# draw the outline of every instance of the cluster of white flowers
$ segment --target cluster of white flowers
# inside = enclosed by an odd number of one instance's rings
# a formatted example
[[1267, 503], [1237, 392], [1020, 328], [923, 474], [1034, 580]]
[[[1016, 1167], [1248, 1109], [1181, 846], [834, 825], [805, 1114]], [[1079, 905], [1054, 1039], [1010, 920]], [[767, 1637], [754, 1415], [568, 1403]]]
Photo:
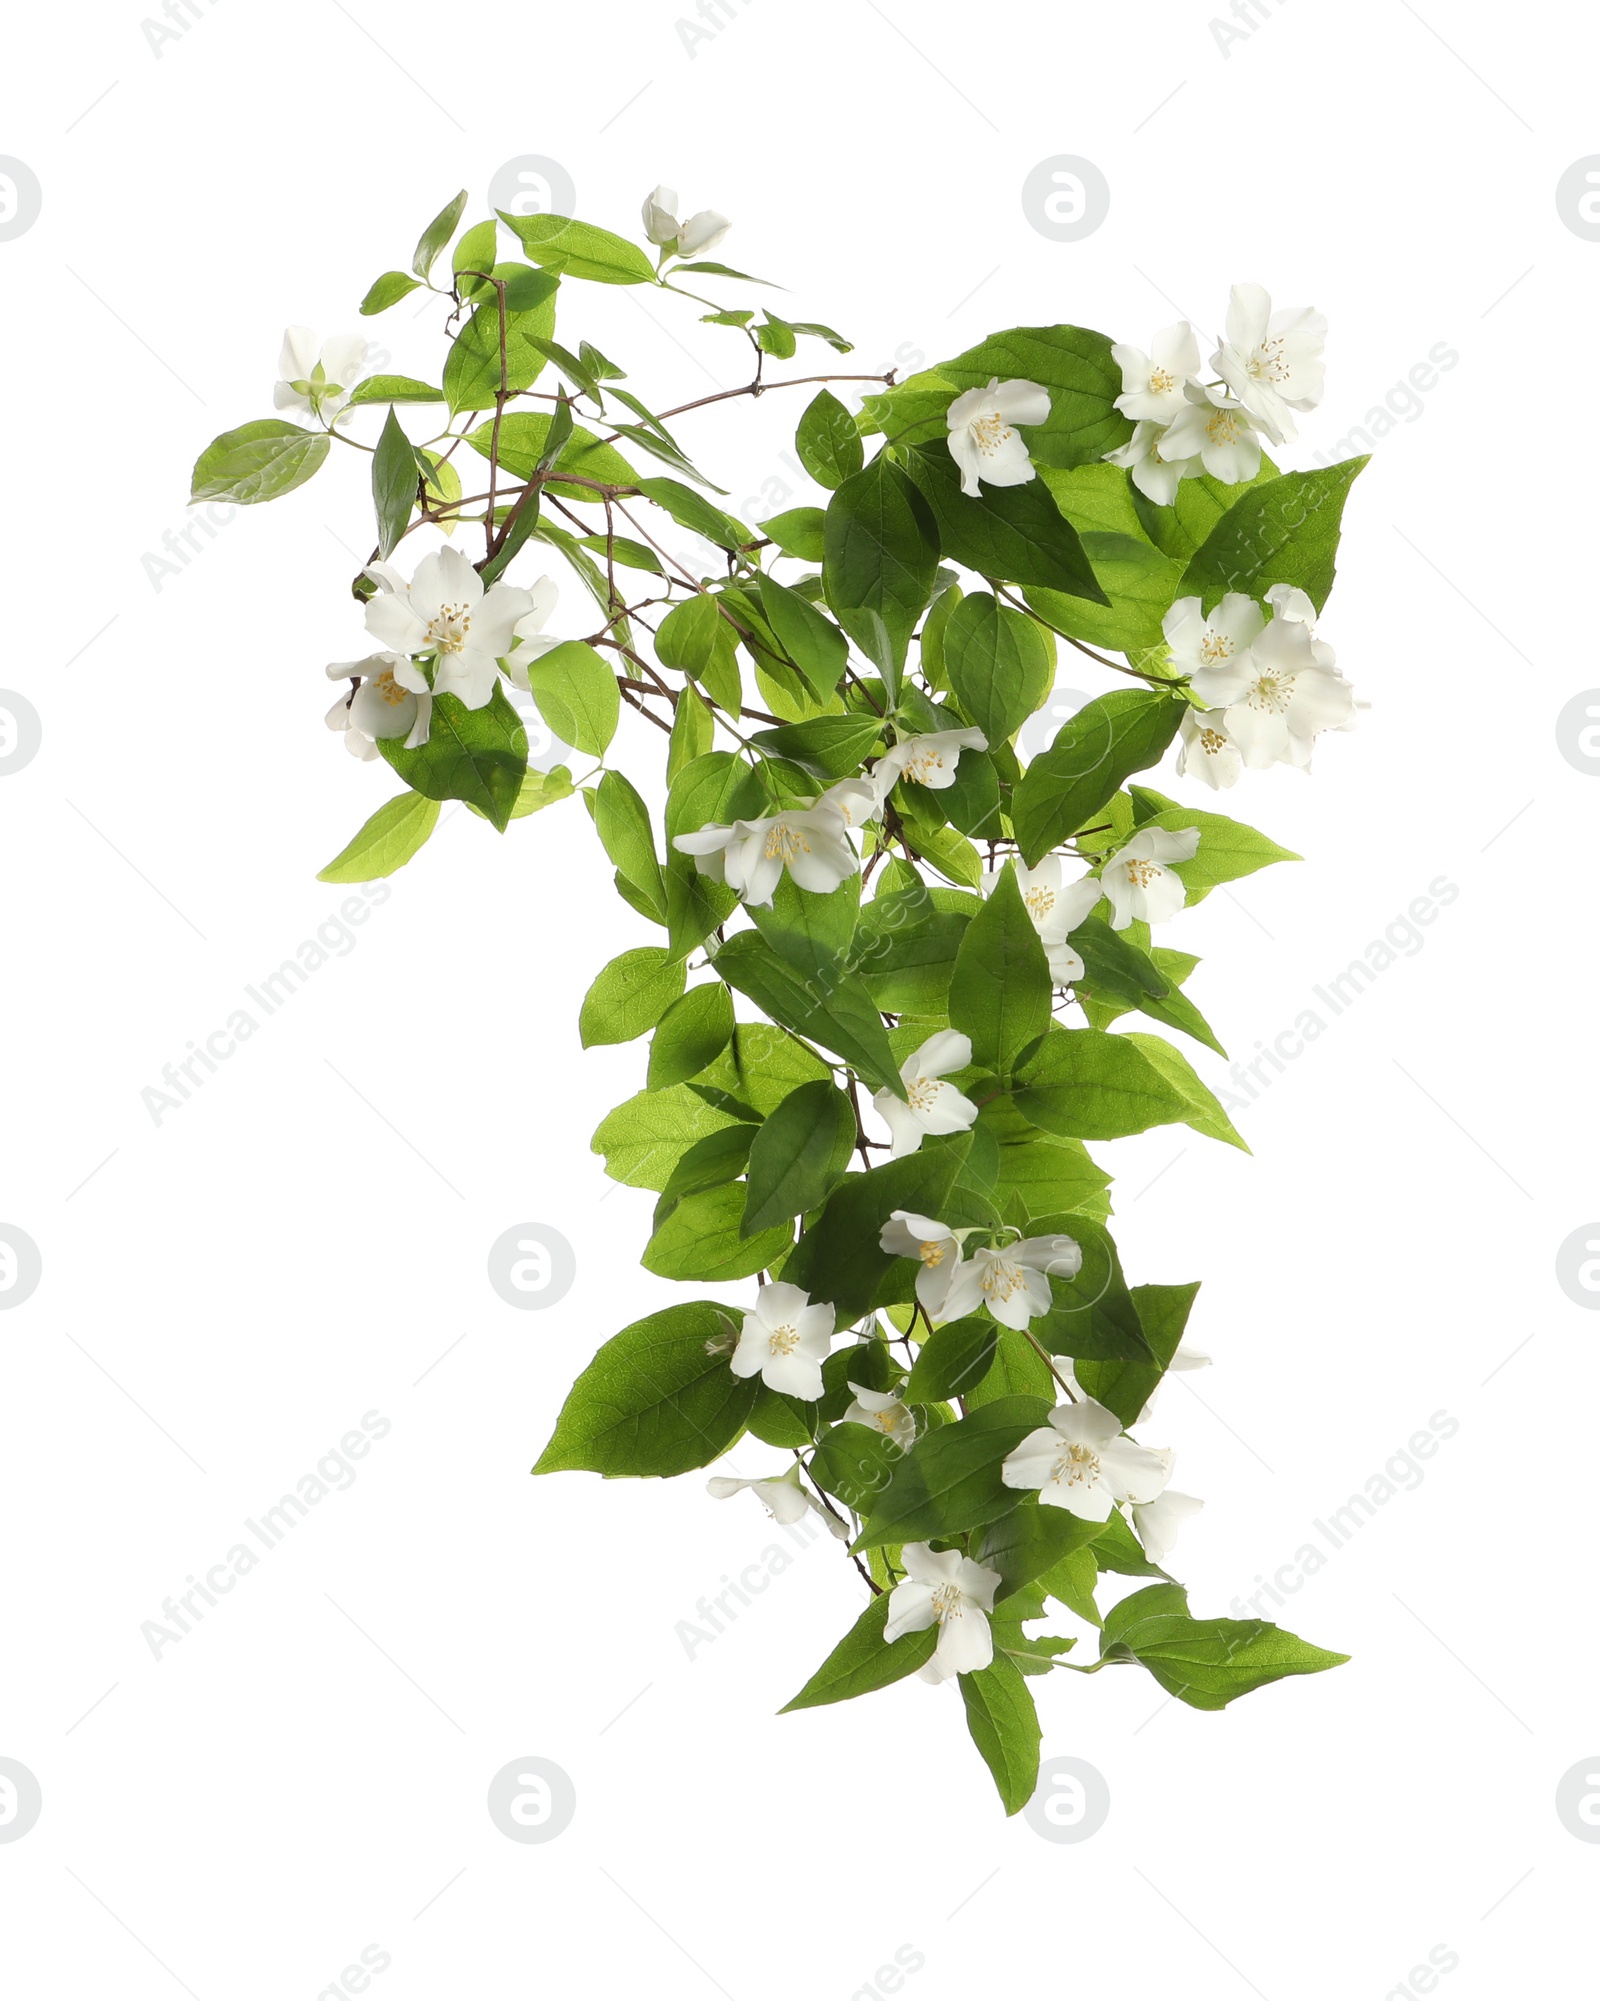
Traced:
[[1280, 445], [1296, 436], [1292, 412], [1313, 409], [1322, 397], [1326, 319], [1310, 307], [1273, 312], [1269, 295], [1257, 284], [1233, 287], [1225, 334], [1211, 360], [1220, 382], [1201, 383], [1198, 341], [1188, 321], [1181, 321], [1154, 336], [1149, 353], [1129, 345], [1115, 344], [1111, 354], [1123, 373], [1123, 390], [1115, 406], [1137, 426], [1128, 443], [1105, 457], [1128, 470], [1140, 491], [1159, 505], [1172, 505], [1181, 482], [1203, 472], [1230, 485], [1255, 479], [1261, 467], [1261, 435]]
[[1280, 583], [1267, 592], [1268, 618], [1253, 597], [1228, 592], [1206, 617], [1199, 597], [1180, 599], [1165, 616], [1163, 626], [1173, 666], [1188, 676], [1192, 693], [1207, 706], [1184, 715], [1178, 769], [1216, 789], [1234, 785], [1244, 768], [1261, 769], [1280, 763], [1307, 770], [1315, 738], [1321, 731], [1353, 728], [1360, 708], [1353, 686], [1336, 666], [1332, 646], [1315, 636], [1316, 607], [1303, 589]]

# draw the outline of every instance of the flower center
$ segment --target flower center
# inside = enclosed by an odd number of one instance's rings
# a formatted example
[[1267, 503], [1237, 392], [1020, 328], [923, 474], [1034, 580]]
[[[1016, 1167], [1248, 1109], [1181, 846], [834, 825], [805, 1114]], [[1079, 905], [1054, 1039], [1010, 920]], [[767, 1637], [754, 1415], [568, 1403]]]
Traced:
[[428, 626], [428, 638], [440, 654], [452, 655], [460, 653], [466, 645], [471, 626], [471, 606], [464, 604], [442, 604], [438, 613]]
[[943, 1624], [950, 1619], [962, 1616], [963, 1609], [962, 1594], [954, 1583], [944, 1583], [937, 1587], [933, 1593], [932, 1604], [939, 1622]]
[[1213, 755], [1217, 754], [1225, 748], [1228, 740], [1222, 733], [1208, 727], [1201, 727], [1198, 733], [1201, 748], [1208, 754]]
[[1262, 675], [1253, 686], [1247, 698], [1251, 707], [1273, 714], [1283, 713], [1290, 704], [1293, 693], [1293, 675]]
[[1053, 907], [1056, 897], [1055, 892], [1044, 885], [1034, 885], [1025, 892], [1024, 903], [1035, 922], [1042, 920]]
[[971, 426], [971, 432], [979, 450], [986, 455], [993, 456], [1014, 434], [1006, 421], [998, 412], [991, 412], [975, 420]]
[[1232, 444], [1242, 435], [1243, 427], [1237, 412], [1229, 410], [1217, 410], [1206, 425], [1208, 435], [1213, 442], [1219, 444]]
[[1234, 642], [1226, 635], [1209, 628], [1205, 632], [1199, 649], [1202, 660], [1209, 664], [1217, 664], [1229, 658], [1234, 650]]
[[1093, 1485], [1099, 1478], [1100, 1459], [1088, 1448], [1080, 1444], [1067, 1444], [1058, 1455], [1051, 1476], [1052, 1484], [1065, 1484], [1072, 1487]]
[[887, 1409], [873, 1414], [873, 1420], [877, 1427], [886, 1434], [892, 1434], [898, 1421], [898, 1409]]
[[907, 1103], [914, 1112], [926, 1113], [931, 1110], [937, 1101], [942, 1087], [940, 1080], [924, 1077], [919, 1077], [907, 1085]]
[[793, 1353], [798, 1344], [799, 1336], [797, 1328], [793, 1325], [786, 1323], [771, 1330], [769, 1334], [769, 1352], [776, 1356], [786, 1356]]
[[912, 782], [929, 783], [931, 774], [944, 768], [943, 754], [934, 750], [924, 750], [915, 755], [908, 763], [904, 776]]
[[1024, 1282], [1023, 1273], [1020, 1267], [1003, 1257], [997, 1256], [987, 1260], [980, 1281], [981, 1290], [991, 1302], [997, 1299], [1003, 1304]]
[[1288, 381], [1290, 372], [1284, 357], [1284, 342], [1281, 336], [1262, 342], [1250, 355], [1247, 365], [1248, 371], [1252, 378], [1278, 382]]
[[1156, 394], [1168, 394], [1176, 387], [1176, 377], [1166, 369], [1156, 366], [1151, 369], [1149, 380], [1149, 390]]
[[391, 670], [387, 669], [375, 679], [373, 684], [383, 702], [392, 707], [398, 706], [406, 700], [410, 692], [398, 684]]
[[939, 1266], [944, 1260], [948, 1246], [944, 1240], [921, 1243], [919, 1254], [923, 1264], [931, 1268]]
[[1154, 862], [1141, 859], [1129, 859], [1125, 865], [1127, 877], [1132, 886], [1139, 889], [1146, 889], [1163, 875], [1164, 871]]
[[764, 852], [767, 859], [779, 859], [785, 864], [789, 864], [800, 854], [810, 852], [809, 843], [802, 832], [797, 831], [784, 821], [774, 823], [768, 830]]

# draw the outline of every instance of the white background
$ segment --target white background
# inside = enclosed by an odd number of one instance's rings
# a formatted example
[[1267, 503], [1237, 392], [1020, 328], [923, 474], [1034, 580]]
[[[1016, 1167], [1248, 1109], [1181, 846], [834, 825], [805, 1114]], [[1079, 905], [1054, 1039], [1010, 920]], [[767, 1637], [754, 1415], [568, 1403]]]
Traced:
[[[739, 0], [688, 49], [671, 4], [557, 10], [174, 3], [185, 28], [155, 48], [132, 3], [14, 19], [0, 145], [40, 178], [40, 220], [4, 243], [8, 686], [40, 711], [43, 750], [0, 785], [10, 959], [1, 1220], [42, 1247], [39, 1290], [0, 1320], [0, 1751], [38, 1775], [44, 1814], [0, 1859], [5, 1986], [14, 1995], [312, 1999], [373, 1946], [385, 1970], [333, 1993], [847, 1997], [1059, 1990], [1309, 1999], [1573, 1991], [1599, 1854], [1557, 1819], [1557, 1780], [1595, 1753], [1592, 1440], [1600, 1325], [1556, 1285], [1557, 1248], [1600, 1212], [1593, 1162], [1594, 777], [1561, 757], [1555, 718], [1591, 684], [1592, 310], [1600, 247], [1562, 225], [1556, 181], [1600, 145], [1591, 99], [1599, 31], [1576, 16], [1373, 0], [1263, 7], [1223, 53], [1203, 2], [1092, 9]], [[675, 1627], [778, 1536], [752, 1503], [710, 1504], [699, 1475], [665, 1487], [526, 1476], [569, 1381], [600, 1340], [664, 1296], [636, 1265], [652, 1198], [608, 1185], [587, 1141], [601, 1113], [642, 1082], [642, 1047], [579, 1053], [578, 1001], [601, 960], [642, 940], [576, 801], [495, 835], [460, 811], [305, 987], [159, 1125], [140, 1099], [351, 895], [313, 878], [394, 784], [323, 731], [324, 662], [365, 651], [348, 579], [370, 540], [365, 464], [349, 453], [287, 502], [238, 515], [157, 588], [144, 558], [185, 525], [189, 464], [215, 432], [267, 413], [283, 323], [335, 332], [444, 200], [527, 153], [565, 166], [582, 216], [626, 232], [658, 178], [737, 219], [723, 256], [791, 287], [786, 310], [853, 334], [863, 368], [941, 358], [1004, 325], [1075, 320], [1138, 342], [1182, 311], [1212, 335], [1236, 277], [1330, 314], [1328, 397], [1284, 462], [1313, 465], [1441, 343], [1460, 358], [1382, 442], [1353, 499], [1326, 634], [1373, 707], [1365, 729], [1237, 790], [1230, 806], [1309, 858], [1213, 898], [1166, 934], [1206, 958], [1192, 990], [1238, 1057], [1318, 1007], [1329, 1028], [1237, 1114], [1253, 1159], [1174, 1130], [1112, 1148], [1123, 1254], [1134, 1279], [1205, 1279], [1192, 1331], [1217, 1366], [1167, 1390], [1146, 1432], [1208, 1503], [1175, 1560], [1201, 1611], [1256, 1591], [1438, 1411], [1458, 1433], [1292, 1596], [1283, 1620], [1353, 1663], [1199, 1716], [1134, 1671], [1038, 1684], [1047, 1756], [1087, 1758], [1112, 1793], [1104, 1830], [1070, 1846], [1003, 1819], [951, 1693], [912, 1682], [842, 1709], [774, 1716], [857, 1612], [859, 1580], [819, 1541], [691, 1660]], [[738, 336], [696, 326], [685, 302], [577, 288], [580, 320], [657, 408], [745, 379]], [[356, 1472], [158, 1659], [140, 1630], [371, 1410], [391, 1424]], [[781, 467], [800, 395], [683, 420], [684, 436], [753, 515], [820, 497]], [[528, 1220], [575, 1244], [578, 1282], [550, 1311], [514, 1312], [486, 1283], [488, 1244]], [[1085, 241], [1052, 242], [1022, 212], [1024, 177], [1058, 154], [1089, 157], [1111, 186], [1110, 217]], [[485, 1810], [491, 1776], [533, 1755], [571, 1775], [578, 1813], [556, 1841], [513, 1844]], [[1442, 876], [1460, 895], [1337, 1020], [1311, 996]], [[400, 370], [438, 367], [436, 322], [404, 305], [375, 328]]]

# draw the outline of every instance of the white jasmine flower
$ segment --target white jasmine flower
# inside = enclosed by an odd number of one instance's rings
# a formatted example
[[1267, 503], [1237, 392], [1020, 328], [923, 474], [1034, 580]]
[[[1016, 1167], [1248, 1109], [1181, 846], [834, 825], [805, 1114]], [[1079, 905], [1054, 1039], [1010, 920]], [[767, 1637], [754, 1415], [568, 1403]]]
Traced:
[[1269, 294], [1257, 284], [1240, 284], [1232, 290], [1225, 337], [1212, 359], [1215, 369], [1272, 440], [1281, 444], [1294, 440], [1296, 433], [1291, 411], [1309, 411], [1321, 400], [1324, 372], [1322, 354], [1328, 326], [1323, 314], [1307, 307], [1273, 313]]
[[1185, 406], [1170, 423], [1161, 443], [1161, 457], [1174, 461], [1198, 457], [1206, 473], [1229, 485], [1254, 480], [1260, 469], [1262, 447], [1250, 414], [1219, 385], [1203, 387], [1191, 383], [1185, 391]]
[[563, 643], [558, 637], [547, 635], [542, 631], [555, 608], [559, 593], [558, 585], [549, 576], [542, 576], [525, 592], [531, 603], [530, 608], [513, 626], [514, 646], [506, 661], [508, 674], [515, 685], [525, 690], [529, 688], [528, 669], [530, 663]]
[[1227, 731], [1249, 769], [1263, 769], [1281, 761], [1304, 767], [1309, 761], [1312, 740], [1321, 730], [1348, 727], [1355, 715], [1355, 689], [1333, 664], [1333, 649], [1314, 638], [1311, 624], [1300, 615], [1301, 605], [1289, 599], [1289, 611], [1278, 610], [1245, 652], [1193, 673], [1190, 686], [1206, 703], [1224, 710]]
[[[1033, 869], [1016, 864], [1016, 879], [1025, 906], [1046, 949], [1051, 978], [1057, 986], [1068, 986], [1083, 978], [1085, 970], [1081, 957], [1066, 941], [1100, 901], [1104, 890], [1099, 880], [1090, 875], [1064, 887], [1061, 881], [1061, 859], [1049, 854]], [[991, 893], [1000, 880], [1000, 871], [990, 871], [982, 878], [985, 894]]]
[[1026, 447], [1013, 425], [1039, 425], [1050, 417], [1050, 401], [1047, 389], [1019, 378], [1003, 383], [992, 377], [987, 387], [974, 388], [955, 398], [947, 411], [948, 447], [962, 474], [962, 492], [980, 498], [980, 481], [997, 486], [1025, 484], [1036, 475]]
[[1228, 731], [1226, 710], [1212, 709], [1201, 712], [1189, 708], [1180, 722], [1180, 747], [1176, 767], [1179, 774], [1194, 777], [1213, 789], [1226, 789], [1236, 783], [1243, 769], [1242, 753]]
[[740, 1336], [729, 1364], [734, 1375], [743, 1378], [759, 1373], [768, 1388], [809, 1401], [819, 1399], [823, 1392], [821, 1364], [831, 1349], [836, 1316], [832, 1304], [813, 1304], [805, 1292], [792, 1284], [774, 1283], [760, 1288], [755, 1307], [744, 1315]]
[[1134, 484], [1142, 494], [1157, 505], [1173, 505], [1181, 480], [1200, 475], [1202, 467], [1198, 456], [1168, 458], [1164, 449], [1168, 434], [1165, 426], [1142, 420], [1136, 426], [1132, 437], [1124, 446], [1103, 455], [1106, 461], [1130, 471]]
[[880, 1230], [880, 1248], [888, 1255], [917, 1258], [920, 1267], [915, 1283], [916, 1297], [931, 1321], [941, 1318], [952, 1278], [960, 1265], [962, 1240], [966, 1232], [956, 1232], [939, 1221], [904, 1210], [895, 1210]]
[[842, 815], [848, 827], [860, 827], [882, 815], [883, 793], [872, 777], [858, 775], [837, 782], [826, 789], [815, 802], [819, 807], [831, 806]]
[[[1229, 592], [1220, 599], [1208, 617], [1203, 613], [1201, 597], [1191, 596], [1176, 601], [1163, 617], [1162, 625], [1172, 667], [1189, 678], [1210, 669], [1220, 667], [1243, 656], [1263, 629], [1266, 620], [1259, 604], [1245, 593]], [[1198, 691], [1208, 702], [1214, 700], [1201, 687]]]
[[915, 1418], [908, 1406], [893, 1393], [883, 1393], [849, 1382], [855, 1399], [843, 1414], [841, 1422], [858, 1424], [880, 1431], [902, 1450], [908, 1450], [916, 1438]]
[[981, 730], [969, 727], [911, 736], [896, 743], [875, 764], [872, 776], [883, 798], [898, 778], [934, 790], [947, 789], [954, 781], [963, 749], [986, 750], [989, 742]]
[[1154, 335], [1149, 354], [1129, 345], [1112, 345], [1111, 356], [1123, 372], [1123, 393], [1115, 399], [1115, 408], [1133, 419], [1164, 425], [1177, 416], [1184, 405], [1184, 386], [1198, 374], [1200, 364], [1197, 340], [1188, 321], [1180, 321]]
[[362, 335], [333, 336], [319, 348], [316, 335], [309, 327], [293, 326], [286, 328], [278, 365], [280, 378], [274, 389], [274, 408], [302, 412], [329, 423], [344, 409], [356, 384], [362, 379], [369, 347]]
[[676, 214], [679, 199], [676, 191], [660, 184], [644, 202], [642, 213], [646, 239], [660, 247], [673, 249], [681, 256], [698, 256], [716, 248], [731, 230], [732, 223], [713, 210], [702, 210], [684, 222], [679, 221]]
[[480, 576], [461, 550], [446, 548], [423, 557], [409, 583], [390, 564], [376, 561], [366, 571], [381, 587], [365, 606], [367, 629], [390, 651], [413, 657], [395, 671], [400, 684], [420, 694], [429, 691], [431, 681], [413, 661], [432, 657], [431, 692], [455, 694], [469, 710], [488, 704], [498, 679], [498, 661], [514, 651], [516, 626], [535, 606], [530, 591], [498, 583], [486, 593]]
[[766, 1508], [770, 1516], [782, 1525], [793, 1525], [811, 1511], [818, 1514], [836, 1538], [849, 1541], [851, 1532], [844, 1521], [824, 1507], [814, 1495], [802, 1487], [797, 1463], [783, 1475], [749, 1479], [715, 1476], [707, 1482], [707, 1492], [712, 1498], [725, 1499], [743, 1491], [752, 1491]]
[[1100, 877], [1113, 910], [1113, 929], [1126, 929], [1134, 920], [1150, 923], [1166, 921], [1185, 905], [1185, 891], [1182, 879], [1161, 864], [1193, 858], [1199, 843], [1199, 830], [1193, 827], [1175, 832], [1147, 826], [1137, 831], [1114, 857], [1105, 864]]
[[1001, 1479], [1008, 1488], [1038, 1491], [1041, 1504], [1060, 1507], [1085, 1520], [1105, 1522], [1118, 1502], [1141, 1504], [1153, 1502], [1167, 1484], [1170, 1456], [1142, 1447], [1123, 1435], [1121, 1420], [1097, 1402], [1086, 1398], [1053, 1409], [1048, 1424], [1028, 1434], [1002, 1462]]
[[378, 755], [377, 742], [404, 736], [408, 750], [426, 744], [430, 729], [432, 696], [425, 688], [419, 693], [397, 679], [397, 673], [410, 667], [401, 654], [377, 653], [357, 662], [330, 663], [325, 670], [330, 680], [359, 680], [360, 686], [336, 702], [325, 717], [329, 728], [346, 732], [346, 749], [365, 761]]
[[796, 807], [766, 818], [714, 824], [674, 838], [673, 847], [694, 857], [699, 871], [731, 886], [748, 905], [769, 907], [785, 868], [800, 888], [819, 894], [829, 893], [859, 869], [859, 860], [847, 837], [847, 822], [839, 806], [819, 802], [809, 807]]
[[[1183, 1524], [1204, 1508], [1203, 1500], [1174, 1491], [1168, 1485], [1153, 1500], [1134, 1503], [1130, 1509], [1135, 1529], [1146, 1555], [1153, 1563], [1160, 1564], [1175, 1545]], [[1160, 1449], [1153, 1455], [1163, 1461], [1169, 1480], [1175, 1459], [1171, 1450]]]
[[947, 1294], [942, 1319], [963, 1319], [985, 1305], [997, 1322], [1020, 1332], [1033, 1319], [1049, 1312], [1053, 1302], [1048, 1278], [1053, 1274], [1071, 1278], [1082, 1268], [1082, 1248], [1067, 1235], [1023, 1239], [999, 1248], [979, 1248], [957, 1269]]
[[886, 1087], [875, 1094], [872, 1104], [891, 1129], [892, 1159], [917, 1151], [925, 1134], [946, 1134], [969, 1129], [978, 1116], [978, 1108], [954, 1087], [938, 1080], [972, 1063], [971, 1039], [957, 1031], [941, 1030], [928, 1039], [902, 1064], [900, 1074], [908, 1094], [904, 1101]]
[[1001, 1574], [976, 1563], [954, 1550], [935, 1553], [927, 1543], [912, 1543], [904, 1546], [901, 1559], [907, 1575], [891, 1592], [884, 1639], [891, 1643], [909, 1632], [923, 1631], [937, 1622], [939, 1631], [934, 1658], [942, 1679], [950, 1675], [978, 1671], [991, 1664], [994, 1650], [989, 1620]]

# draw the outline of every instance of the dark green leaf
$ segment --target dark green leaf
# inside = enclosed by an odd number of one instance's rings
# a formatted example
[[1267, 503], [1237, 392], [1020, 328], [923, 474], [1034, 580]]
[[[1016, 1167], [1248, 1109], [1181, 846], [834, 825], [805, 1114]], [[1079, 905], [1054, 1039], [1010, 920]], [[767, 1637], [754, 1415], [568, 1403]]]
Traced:
[[999, 1326], [985, 1314], [955, 1321], [938, 1327], [922, 1344], [907, 1385], [906, 1397], [909, 1402], [924, 1403], [964, 1397], [985, 1377], [995, 1358]]
[[751, 1149], [742, 1233], [751, 1236], [809, 1212], [824, 1201], [847, 1167], [856, 1138], [855, 1116], [849, 1098], [829, 1080], [802, 1084], [787, 1096], [758, 1130]]
[[1192, 556], [1177, 589], [1177, 596], [1200, 594], [1208, 611], [1223, 594], [1236, 591], [1260, 599], [1274, 583], [1286, 583], [1304, 589], [1320, 611], [1331, 589], [1343, 510], [1352, 482], [1369, 461], [1361, 457], [1311, 471], [1287, 474], [1244, 489]]
[[1029, 1802], [1038, 1783], [1040, 1728], [1033, 1698], [1017, 1665], [1005, 1653], [997, 1653], [989, 1668], [959, 1676], [969, 1733], [989, 1768], [1007, 1815], [1015, 1815]]
[[1045, 1400], [1023, 1395], [992, 1402], [955, 1423], [925, 1433], [900, 1463], [855, 1545], [856, 1549], [952, 1536], [995, 1520], [1016, 1506], [1016, 1493], [1001, 1480], [1001, 1463], [1028, 1433], [1046, 1422], [1050, 1406]]
[[796, 451], [807, 472], [823, 486], [833, 491], [862, 469], [864, 456], [861, 434], [852, 416], [831, 392], [824, 388], [805, 410], [796, 432]]
[[[1054, 667], [1054, 644], [1035, 621], [1002, 605], [989, 593], [976, 593], [957, 601], [944, 625], [938, 645], [945, 677], [961, 708], [985, 734], [992, 748], [1006, 741], [1040, 706], [1051, 689]], [[922, 646], [926, 660], [927, 633]]]
[[1283, 1677], [1319, 1672], [1347, 1662], [1349, 1656], [1321, 1649], [1270, 1623], [1258, 1620], [1196, 1619], [1189, 1612], [1183, 1588], [1167, 1583], [1153, 1585], [1124, 1598], [1106, 1615], [1102, 1641], [1103, 1657], [1139, 1660], [1168, 1692], [1197, 1710], [1218, 1711], [1239, 1696]]
[[932, 591], [938, 564], [938, 532], [928, 507], [904, 472], [882, 454], [836, 490], [825, 514], [823, 579], [828, 601], [841, 626], [879, 670], [892, 694], [896, 691], [911, 635]]
[[803, 1235], [783, 1275], [819, 1297], [831, 1298], [842, 1313], [853, 1317], [872, 1309], [886, 1280], [899, 1269], [905, 1284], [889, 1296], [910, 1298], [910, 1262], [890, 1256], [878, 1247], [882, 1228], [896, 1208], [938, 1217], [970, 1144], [962, 1135], [955, 1144], [926, 1141], [917, 1152], [849, 1177], [830, 1196], [821, 1215]]
[[1012, 800], [1017, 839], [1029, 867], [1093, 820], [1129, 776], [1158, 762], [1176, 734], [1186, 704], [1159, 691], [1129, 689], [1097, 697], [1063, 724], [1050, 749], [1032, 760]]
[[1195, 1282], [1181, 1285], [1144, 1284], [1131, 1290], [1145, 1336], [1154, 1354], [1150, 1360], [1079, 1361], [1075, 1366], [1076, 1377], [1086, 1393], [1118, 1416], [1126, 1427], [1134, 1424], [1160, 1382], [1180, 1342], [1199, 1284]]
[[409, 751], [400, 737], [379, 741], [382, 756], [411, 789], [433, 800], [461, 799], [476, 807], [502, 833], [518, 804], [527, 763], [527, 738], [520, 718], [498, 685], [488, 705], [468, 710], [454, 694], [434, 696], [428, 743]]
[[1012, 487], [984, 486], [976, 499], [961, 492], [960, 472], [944, 444], [909, 453], [910, 473], [937, 522], [938, 545], [944, 556], [989, 578], [1026, 586], [1041, 586], [1104, 604], [1106, 600], [1075, 530], [1058, 509], [1047, 487], [1038, 479]]
[[849, 1699], [885, 1687], [919, 1670], [931, 1657], [937, 1644], [938, 1626], [904, 1635], [889, 1645], [883, 1637], [888, 1615], [889, 1593], [876, 1596], [853, 1627], [796, 1696], [784, 1706], [785, 1712]]
[[825, 1433], [810, 1463], [810, 1475], [823, 1490], [839, 1499], [858, 1516], [866, 1516], [888, 1484], [903, 1455], [883, 1431], [854, 1422], [840, 1422]]
[[699, 1075], [727, 1046], [733, 1035], [734, 1017], [728, 989], [719, 981], [692, 988], [670, 1007], [662, 1017], [652, 1041], [647, 1082], [651, 1089], [661, 1089]]
[[809, 1040], [819, 1041], [854, 1066], [869, 1084], [903, 1093], [895, 1058], [880, 1016], [864, 984], [854, 975], [842, 975], [824, 992], [786, 961], [759, 932], [738, 933], [717, 951], [714, 963], [719, 975], [758, 1004], [770, 1018]]
[[389, 557], [407, 527], [419, 493], [420, 479], [415, 453], [391, 405], [374, 453], [372, 464], [372, 491], [377, 527], [378, 556], [384, 561]]
[[747, 1237], [741, 1231], [744, 1202], [743, 1188], [728, 1184], [692, 1194], [681, 1200], [655, 1231], [641, 1261], [646, 1269], [660, 1277], [725, 1283], [748, 1277], [779, 1262], [794, 1241], [792, 1229], [786, 1226]]
[[949, 989], [949, 1023], [971, 1039], [974, 1063], [1007, 1079], [1018, 1055], [1048, 1030], [1051, 1019], [1052, 985], [1044, 946], [1023, 902], [1012, 865], [1008, 861], [996, 886], [965, 930]]

